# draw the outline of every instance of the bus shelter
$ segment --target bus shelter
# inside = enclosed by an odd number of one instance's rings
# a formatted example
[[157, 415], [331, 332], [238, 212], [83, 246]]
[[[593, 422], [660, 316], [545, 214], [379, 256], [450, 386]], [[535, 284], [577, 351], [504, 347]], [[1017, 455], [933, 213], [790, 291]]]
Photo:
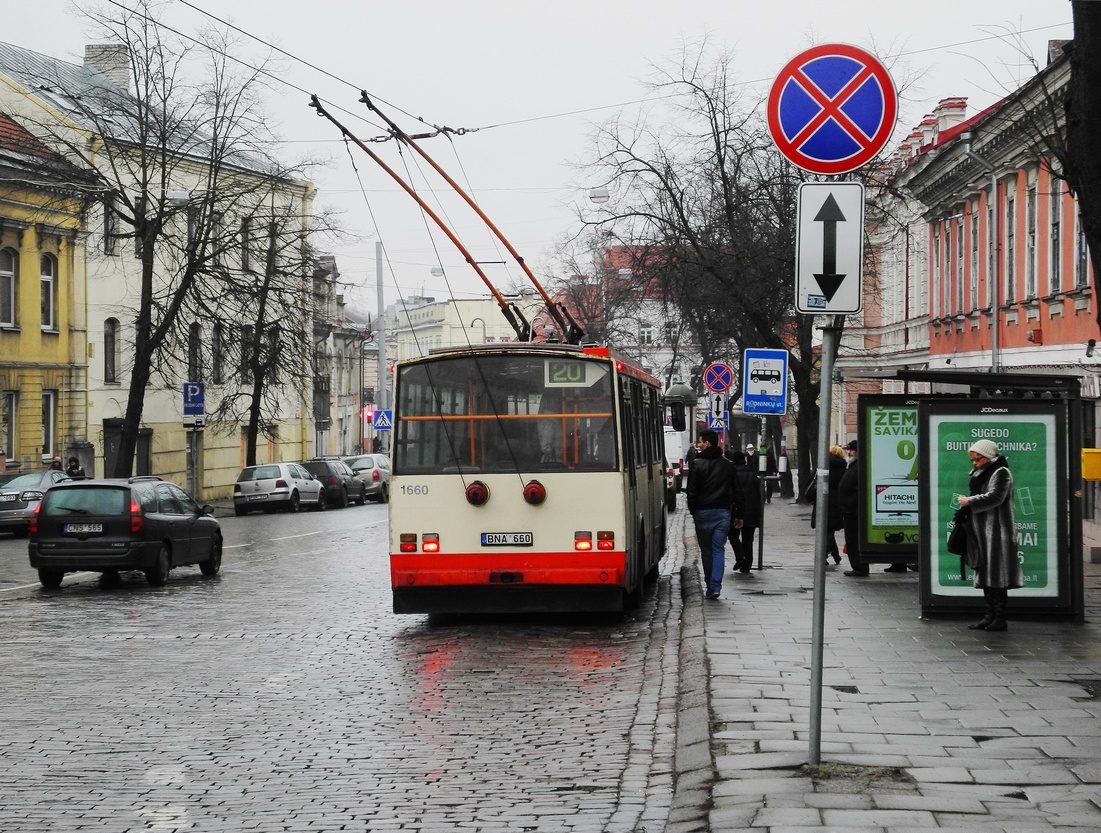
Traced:
[[1013, 473], [1018, 547], [1026, 585], [1009, 593], [1010, 608], [1019, 614], [1083, 619], [1083, 593], [1081, 455], [1083, 418], [1078, 377], [966, 371], [903, 371], [856, 375], [931, 383], [937, 392], [925, 395], [863, 395], [858, 398], [858, 415], [861, 553], [870, 563], [919, 563], [922, 616], [953, 615], [980, 609], [984, 601], [959, 556], [948, 553], [946, 545], [955, 511], [954, 494], [967, 494], [970, 465], [966, 451], [978, 438], [997, 442]]

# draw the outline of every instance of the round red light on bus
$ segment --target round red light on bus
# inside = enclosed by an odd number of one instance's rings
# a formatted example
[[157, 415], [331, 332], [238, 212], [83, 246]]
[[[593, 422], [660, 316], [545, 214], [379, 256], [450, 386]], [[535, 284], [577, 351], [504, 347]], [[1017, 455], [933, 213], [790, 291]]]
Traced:
[[547, 495], [545, 487], [538, 480], [532, 480], [523, 488], [523, 494], [525, 501], [532, 505], [541, 505], [545, 500]]
[[468, 486], [465, 492], [466, 498], [471, 505], [477, 506], [481, 506], [488, 502], [490, 494], [488, 487], [482, 481], [475, 481]]

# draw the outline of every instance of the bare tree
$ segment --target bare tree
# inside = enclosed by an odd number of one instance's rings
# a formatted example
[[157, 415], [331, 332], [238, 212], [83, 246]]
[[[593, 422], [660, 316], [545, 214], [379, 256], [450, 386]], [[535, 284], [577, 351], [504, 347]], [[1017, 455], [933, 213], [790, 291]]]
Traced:
[[[63, 106], [61, 119], [52, 119], [49, 110], [39, 117], [34, 129], [75, 164], [95, 174], [103, 201], [103, 231], [110, 244], [133, 246], [139, 266], [139, 275], [117, 274], [117, 279], [135, 285], [119, 314], [133, 321], [132, 359], [120, 444], [113, 475], [130, 475], [148, 389], [154, 380], [167, 386], [175, 383], [183, 346], [190, 342], [199, 315], [225, 316], [224, 304], [244, 315], [242, 303], [254, 286], [239, 230], [275, 196], [283, 213], [303, 220], [309, 199], [308, 185], [296, 178], [302, 167], [283, 167], [269, 154], [272, 139], [260, 100], [268, 68], [246, 68], [230, 59], [234, 47], [218, 32], [202, 35], [202, 49], [171, 41], [155, 21], [156, 4], [145, 0], [133, 11], [88, 14], [110, 46], [100, 47], [103, 75], [83, 73], [39, 80]], [[301, 288], [303, 277], [301, 269], [284, 276]], [[121, 270], [129, 267], [114, 264], [102, 268]]]
[[596, 157], [591, 166], [617, 196], [593, 222], [602, 227], [612, 227], [620, 238], [662, 253], [651, 261], [651, 276], [660, 283], [694, 335], [705, 363], [753, 347], [791, 350], [794, 387], [799, 403], [800, 471], [808, 478], [817, 423], [817, 390], [811, 377], [813, 363], [812, 318], [793, 314], [796, 193], [800, 174], [780, 159], [758, 115], [760, 102], [742, 102], [735, 97], [729, 55], [720, 55], [709, 63], [705, 49], [686, 50], [678, 66], [662, 73], [653, 91], [676, 101], [675, 129], [629, 125], [618, 119], [601, 128], [595, 137]]

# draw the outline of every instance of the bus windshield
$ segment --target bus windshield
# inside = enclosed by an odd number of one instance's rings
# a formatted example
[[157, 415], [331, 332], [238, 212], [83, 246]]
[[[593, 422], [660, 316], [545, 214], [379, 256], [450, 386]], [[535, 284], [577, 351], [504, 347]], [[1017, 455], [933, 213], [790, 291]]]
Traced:
[[394, 474], [424, 474], [464, 472], [542, 472], [571, 470], [610, 471], [617, 467], [611, 367], [609, 361], [572, 355], [528, 355], [515, 353], [444, 356], [399, 368], [393, 464]]

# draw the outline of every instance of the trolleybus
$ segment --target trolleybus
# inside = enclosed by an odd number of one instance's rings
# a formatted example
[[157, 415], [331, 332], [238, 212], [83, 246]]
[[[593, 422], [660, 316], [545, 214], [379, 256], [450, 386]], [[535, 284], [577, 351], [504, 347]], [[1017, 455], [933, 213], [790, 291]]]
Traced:
[[622, 611], [640, 602], [646, 577], [656, 576], [665, 545], [663, 446], [663, 409], [659, 381], [604, 348], [557, 344], [509, 343], [441, 350], [396, 364], [391, 493], [389, 508], [390, 562], [394, 613], [551, 611]]

